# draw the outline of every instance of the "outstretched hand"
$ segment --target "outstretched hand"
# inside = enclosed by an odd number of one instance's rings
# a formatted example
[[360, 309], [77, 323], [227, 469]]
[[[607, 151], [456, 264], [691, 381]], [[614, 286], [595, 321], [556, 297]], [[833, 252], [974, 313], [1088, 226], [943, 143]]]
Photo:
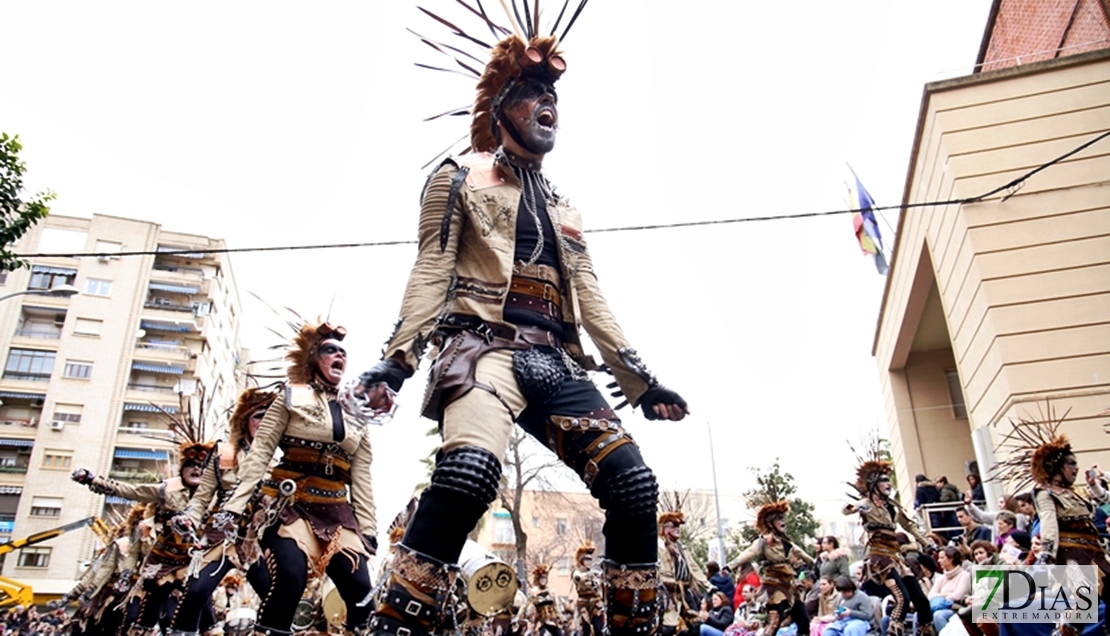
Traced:
[[675, 391], [659, 384], [647, 390], [641, 397], [639, 404], [643, 411], [645, 417], [649, 420], [659, 420], [680, 421], [690, 412], [685, 400]]

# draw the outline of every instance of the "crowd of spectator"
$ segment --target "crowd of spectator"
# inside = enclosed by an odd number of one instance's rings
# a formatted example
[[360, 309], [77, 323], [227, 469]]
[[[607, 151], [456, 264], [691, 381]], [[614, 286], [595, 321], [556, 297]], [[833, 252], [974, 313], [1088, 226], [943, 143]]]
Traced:
[[64, 610], [60, 609], [54, 610], [40, 614], [35, 606], [25, 607], [21, 605], [16, 605], [0, 615], [0, 636], [53, 636], [64, 632], [68, 618]]

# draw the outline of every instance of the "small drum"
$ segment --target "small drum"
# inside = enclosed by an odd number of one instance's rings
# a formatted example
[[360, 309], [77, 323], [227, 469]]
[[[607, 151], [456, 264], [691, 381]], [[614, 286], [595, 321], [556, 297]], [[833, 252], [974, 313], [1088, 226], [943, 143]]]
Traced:
[[473, 611], [483, 616], [493, 616], [510, 607], [519, 586], [515, 573], [510, 566], [471, 540], [467, 540], [459, 559], [459, 565], [462, 577], [466, 585], [467, 603]]
[[320, 591], [321, 604], [323, 616], [329, 626], [342, 630], [347, 616], [347, 610], [345, 602], [341, 597], [335, 585], [330, 578], [325, 577], [321, 586]]
[[249, 607], [242, 607], [228, 613], [225, 623], [225, 636], [249, 636], [253, 633], [257, 617], [257, 612]]

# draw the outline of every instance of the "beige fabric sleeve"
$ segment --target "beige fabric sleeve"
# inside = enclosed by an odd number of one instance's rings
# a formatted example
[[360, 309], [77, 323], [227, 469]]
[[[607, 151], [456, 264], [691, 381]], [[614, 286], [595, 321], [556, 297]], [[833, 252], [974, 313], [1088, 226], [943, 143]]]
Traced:
[[356, 517], [362, 534], [369, 536], [377, 536], [376, 516], [371, 469], [373, 456], [370, 438], [368, 431], [364, 431], [359, 445], [354, 454], [351, 466], [352, 480], [351, 488], [352, 500]]
[[252, 443], [250, 451], [240, 465], [238, 473], [239, 481], [235, 489], [224, 506], [224, 510], [241, 515], [260, 481], [266, 476], [271, 461], [288, 424], [289, 416], [283, 396], [279, 396], [268, 409]]
[[462, 206], [462, 196], [458, 197], [451, 217], [448, 240], [444, 250], [440, 250], [441, 227], [449, 196], [450, 184], [458, 168], [446, 163], [432, 178], [425, 193], [420, 213], [418, 231], [418, 254], [407, 283], [402, 302], [400, 315], [401, 323], [386, 348], [386, 357], [402, 355], [406, 364], [415, 371], [419, 363], [417, 342], [430, 338], [433, 324], [444, 308], [448, 290], [455, 275], [455, 264], [459, 239], [466, 214]]
[[[120, 559], [120, 553], [117, 547], [110, 544], [106, 551], [105, 557], [95, 566], [96, 570], [93, 576], [87, 582], [82, 576], [82, 581], [78, 583], [78, 588], [82, 588], [81, 592], [89, 591], [94, 593], [100, 590], [111, 578], [115, 571]], [[95, 569], [90, 566], [90, 570]]]
[[107, 493], [141, 503], [152, 503], [161, 504], [164, 500], [164, 483], [152, 484], [131, 484], [115, 480], [110, 478], [96, 477], [90, 487], [94, 492]]
[[208, 456], [207, 465], [204, 469], [200, 483], [186, 506], [185, 511], [195, 527], [199, 528], [203, 521], [204, 516], [215, 497], [220, 477], [219, 450], [218, 444]]
[[1034, 502], [1040, 522], [1041, 551], [1055, 559], [1058, 546], [1059, 532], [1055, 500], [1047, 489], [1035, 489], [1034, 494]]
[[762, 549], [762, 538], [757, 538], [752, 544], [747, 547], [744, 551], [728, 564], [729, 569], [734, 571], [741, 566], [756, 560], [761, 555]]

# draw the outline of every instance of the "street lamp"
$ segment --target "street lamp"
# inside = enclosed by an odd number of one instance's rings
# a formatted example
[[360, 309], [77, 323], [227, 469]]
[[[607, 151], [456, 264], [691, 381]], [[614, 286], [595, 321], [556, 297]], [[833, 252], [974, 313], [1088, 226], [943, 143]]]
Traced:
[[1, 301], [17, 296], [24, 295], [34, 295], [58, 298], [69, 298], [80, 293], [79, 289], [72, 285], [66, 284], [60, 284], [48, 290], [28, 290], [11, 293], [0, 297]]

